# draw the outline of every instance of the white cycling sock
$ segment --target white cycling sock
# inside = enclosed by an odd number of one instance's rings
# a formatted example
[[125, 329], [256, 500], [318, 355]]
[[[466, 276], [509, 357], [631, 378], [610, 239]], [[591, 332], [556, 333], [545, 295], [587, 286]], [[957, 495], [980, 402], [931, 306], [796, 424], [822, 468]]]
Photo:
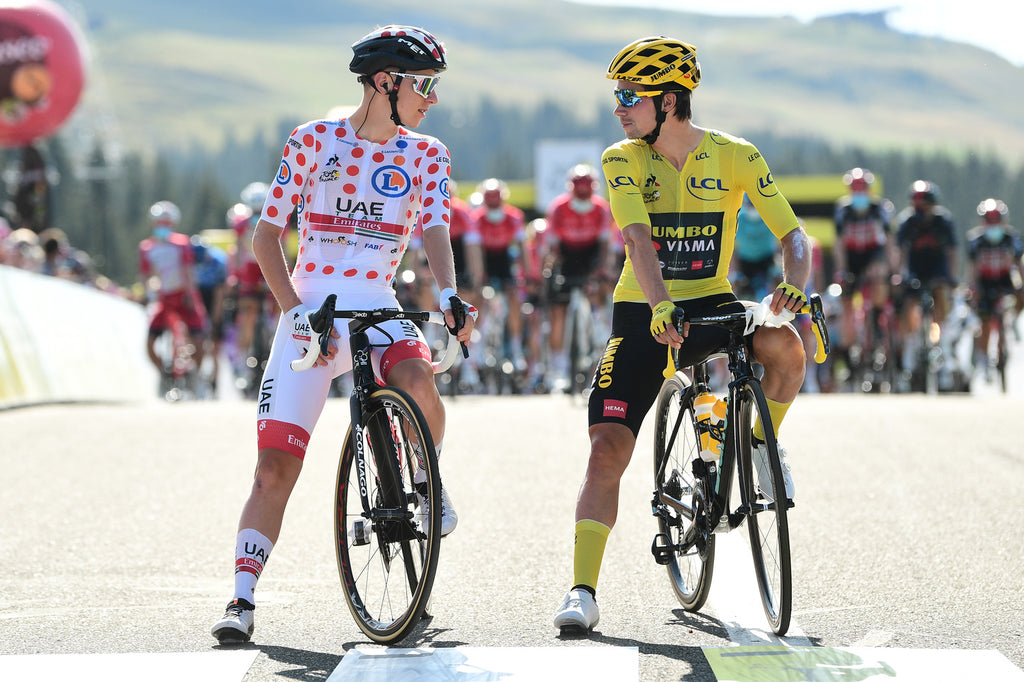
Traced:
[[244, 529], [239, 531], [236, 541], [235, 584], [234, 598], [239, 599], [244, 599], [254, 604], [254, 589], [273, 547], [273, 543], [256, 529]]

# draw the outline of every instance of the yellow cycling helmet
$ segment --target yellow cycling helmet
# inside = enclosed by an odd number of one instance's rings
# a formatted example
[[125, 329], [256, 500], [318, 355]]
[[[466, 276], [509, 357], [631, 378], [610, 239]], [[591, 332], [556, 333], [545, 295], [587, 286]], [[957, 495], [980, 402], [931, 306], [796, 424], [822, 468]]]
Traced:
[[701, 77], [699, 64], [696, 58], [696, 48], [682, 41], [662, 36], [653, 36], [640, 39], [626, 46], [612, 59], [607, 72], [607, 79], [619, 80], [651, 86], [680, 85], [691, 91], [697, 87]]

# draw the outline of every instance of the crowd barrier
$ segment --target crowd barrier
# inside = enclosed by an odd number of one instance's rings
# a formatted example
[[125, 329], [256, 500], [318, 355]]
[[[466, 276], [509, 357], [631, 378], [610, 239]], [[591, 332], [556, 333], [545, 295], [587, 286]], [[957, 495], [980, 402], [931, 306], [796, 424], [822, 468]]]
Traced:
[[152, 399], [157, 393], [158, 378], [144, 351], [148, 324], [145, 309], [140, 305], [73, 282], [0, 265], [0, 409], [51, 402], [128, 402]]

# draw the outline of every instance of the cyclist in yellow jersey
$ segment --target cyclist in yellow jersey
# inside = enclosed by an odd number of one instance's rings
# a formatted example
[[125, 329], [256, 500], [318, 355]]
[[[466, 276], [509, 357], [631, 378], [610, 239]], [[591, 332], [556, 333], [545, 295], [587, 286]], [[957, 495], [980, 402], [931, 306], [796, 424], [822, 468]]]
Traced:
[[[756, 148], [743, 139], [693, 125], [690, 96], [701, 80], [694, 46], [661, 36], [644, 38], [626, 46], [610, 63], [606, 77], [617, 82], [615, 111], [627, 138], [605, 150], [602, 160], [614, 221], [622, 230], [628, 256], [614, 293], [613, 329], [589, 397], [590, 451], [586, 474], [577, 500], [574, 552], [574, 583], [556, 614], [553, 624], [562, 631], [592, 629], [600, 618], [594, 595], [606, 541], [616, 517], [620, 479], [632, 454], [640, 426], [659, 392], [666, 355], [664, 343], [680, 349], [682, 363], [691, 364], [708, 356], [726, 341], [728, 333], [713, 327], [687, 327], [680, 336], [670, 320], [676, 306], [691, 314], [742, 309], [731, 289], [727, 274], [735, 243], [736, 217], [745, 192], [782, 245], [783, 281], [771, 296], [770, 309], [779, 321], [789, 319], [806, 303], [805, 288], [812, 266], [809, 240], [789, 205], [772, 180], [772, 173]], [[805, 358], [800, 336], [790, 324], [760, 327], [748, 339], [753, 354], [764, 367], [763, 386], [776, 432], [804, 379]], [[792, 481], [785, 464], [787, 497], [793, 498]], [[764, 435], [760, 424], [754, 425], [754, 438]]]

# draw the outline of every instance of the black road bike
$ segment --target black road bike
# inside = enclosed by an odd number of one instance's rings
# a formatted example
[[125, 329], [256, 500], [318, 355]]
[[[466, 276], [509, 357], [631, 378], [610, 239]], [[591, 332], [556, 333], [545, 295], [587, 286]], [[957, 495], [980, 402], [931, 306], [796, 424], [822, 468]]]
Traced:
[[[793, 502], [776, 498], [772, 491], [785, 491], [784, 474], [767, 404], [744, 338], [750, 327], [751, 310], [743, 312], [679, 319], [676, 325], [717, 325], [729, 330], [729, 340], [722, 349], [690, 368], [679, 368], [674, 355], [656, 403], [654, 458], [655, 489], [651, 509], [659, 525], [651, 548], [656, 561], [667, 567], [675, 594], [683, 608], [697, 612], [707, 600], [713, 574], [716, 533], [728, 532], [746, 522], [761, 601], [773, 632], [783, 636], [789, 627], [792, 607], [792, 581], [787, 513]], [[694, 414], [694, 397], [709, 390], [709, 361], [726, 357], [730, 374], [722, 456], [719, 462], [706, 462], [699, 457], [701, 426]], [[823, 363], [830, 347], [820, 297], [814, 294], [801, 312], [811, 314], [818, 342], [817, 363]], [[756, 448], [752, 431], [757, 419], [763, 424], [764, 446]]]
[[[335, 318], [349, 319], [350, 344], [353, 366], [353, 389], [350, 399], [351, 422], [340, 457], [336, 488], [334, 521], [337, 562], [347, 604], [359, 628], [373, 641], [385, 643], [402, 640], [426, 615], [438, 562], [441, 537], [441, 483], [435, 446], [421, 410], [407, 393], [395, 387], [378, 385], [370, 362], [372, 347], [366, 331], [388, 320], [400, 319], [445, 325], [443, 313], [380, 309], [368, 311], [335, 311], [336, 297], [332, 293], [309, 319], [320, 354], [326, 354], [329, 331]], [[452, 334], [445, 355], [433, 365], [435, 373], [444, 372], [454, 360], [457, 339]], [[312, 352], [292, 363], [293, 369], [303, 370], [314, 365], [318, 353]]]

